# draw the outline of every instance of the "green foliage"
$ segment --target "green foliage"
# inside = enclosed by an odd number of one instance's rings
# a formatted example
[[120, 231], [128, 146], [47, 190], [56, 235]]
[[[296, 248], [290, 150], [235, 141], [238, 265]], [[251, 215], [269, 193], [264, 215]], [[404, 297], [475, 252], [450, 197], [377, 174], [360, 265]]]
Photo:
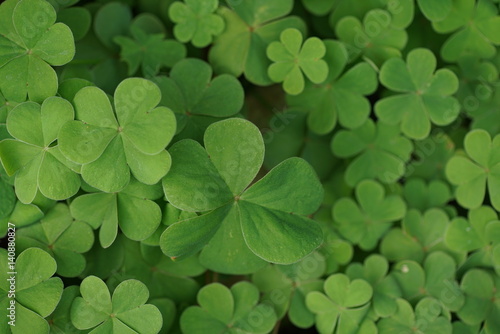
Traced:
[[0, 334], [160, 333], [165, 334], [270, 334], [302, 332], [328, 334], [500, 334], [500, 29], [499, 0], [279, 0], [7, 0], [0, 3], [0, 305], [6, 312], [0, 322]]
[[156, 306], [146, 303], [149, 297], [149, 293], [147, 287], [142, 283], [136, 280], [128, 280], [124, 281], [118, 285], [111, 296], [106, 284], [100, 279], [94, 276], [88, 276], [82, 282], [80, 286], [80, 291], [81, 297], [76, 297], [72, 304], [71, 311], [71, 320], [74, 326], [80, 330], [84, 330], [96, 327], [93, 331], [104, 333], [121, 333], [125, 331], [129, 331], [147, 334], [154, 334], [159, 333], [162, 325], [162, 317], [160, 312]]

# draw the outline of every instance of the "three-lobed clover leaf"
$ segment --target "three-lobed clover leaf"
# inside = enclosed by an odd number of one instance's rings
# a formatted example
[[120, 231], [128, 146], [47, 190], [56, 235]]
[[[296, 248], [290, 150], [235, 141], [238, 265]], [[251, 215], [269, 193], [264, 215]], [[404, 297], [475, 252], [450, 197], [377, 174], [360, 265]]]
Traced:
[[480, 269], [475, 268], [466, 272], [462, 279], [460, 287], [465, 295], [465, 301], [463, 306], [457, 313], [458, 317], [466, 324], [471, 325], [476, 325], [480, 324], [484, 321], [484, 329], [487, 334], [493, 334], [498, 331], [500, 315], [500, 281], [498, 277], [490, 274], [490, 272]]
[[47, 2], [43, 0], [8, 0], [0, 5], [0, 43], [2, 47], [0, 54], [0, 89], [6, 98], [13, 101], [22, 102], [27, 99], [40, 103], [47, 98], [56, 95], [58, 84], [58, 80], [55, 70], [49, 65], [60, 66], [71, 61], [75, 53], [75, 47], [72, 33], [69, 27], [62, 23], [56, 23], [56, 13], [53, 7]]
[[262, 303], [259, 304], [259, 290], [253, 284], [243, 281], [235, 284], [230, 288], [218, 283], [214, 283], [204, 286], [199, 292], [197, 298], [199, 306], [191, 306], [182, 313], [180, 321], [180, 325], [183, 333], [198, 334], [210, 333], [231, 334], [243, 333], [254, 334], [265, 334], [270, 332], [276, 323], [276, 316], [272, 306]]
[[99, 233], [99, 238], [101, 246], [105, 248], [109, 247], [116, 239], [118, 232], [118, 225], [127, 238], [134, 240], [144, 240], [153, 234], [156, 230], [160, 223], [162, 214], [159, 205], [153, 201], [162, 196], [160, 185], [154, 186], [149, 186], [141, 183], [134, 179], [131, 179], [127, 186], [119, 192], [113, 193], [90, 193], [82, 195], [74, 199], [70, 206], [71, 213], [74, 218], [87, 223], [95, 229], [100, 228]]
[[64, 200], [76, 194], [80, 187], [79, 167], [64, 157], [61, 153], [58, 135], [61, 128], [65, 123], [74, 119], [74, 111], [72, 106], [68, 101], [58, 97], [49, 97], [40, 105], [35, 102], [25, 102], [20, 104], [11, 111], [7, 119], [7, 130], [16, 139], [6, 139], [0, 142], [0, 158], [6, 171], [10, 175], [15, 175], [15, 188], [17, 197], [24, 203], [32, 203], [38, 191], [46, 197], [57, 200]]
[[162, 94], [160, 105], [168, 107], [177, 115], [177, 131], [180, 132], [176, 138], [189, 138], [201, 141], [206, 127], [217, 120], [237, 114], [243, 106], [244, 96], [244, 90], [238, 79], [229, 74], [222, 74], [213, 78], [213, 72], [210, 65], [201, 60], [190, 58], [178, 62], [171, 70], [169, 77], [159, 76], [153, 79], [160, 89]]
[[54, 311], [47, 319], [49, 323], [50, 327], [50, 334], [81, 334], [86, 333], [77, 329], [73, 325], [71, 321], [71, 307], [74, 300], [76, 298], [79, 296], [79, 286], [72, 285], [64, 289], [62, 293], [61, 298]]
[[424, 139], [430, 134], [431, 123], [442, 126], [452, 123], [458, 116], [460, 109], [458, 101], [452, 95], [458, 90], [458, 80], [455, 74], [449, 69], [440, 69], [436, 71], [437, 62], [433, 53], [428, 49], [418, 48], [408, 53], [406, 62], [399, 58], [393, 58], [384, 63], [380, 71], [380, 80], [383, 85], [394, 92], [401, 93], [381, 99], [375, 105], [375, 113], [381, 120], [390, 124], [399, 124], [403, 133], [411, 139]]
[[355, 157], [349, 164], [345, 172], [345, 179], [348, 185], [354, 187], [360, 180], [375, 178], [384, 183], [393, 183], [405, 174], [405, 164], [410, 158], [413, 147], [411, 141], [401, 135], [397, 126], [387, 124], [379, 121], [375, 124], [370, 118], [361, 126], [352, 130], [341, 130], [334, 135], [331, 145], [334, 155], [343, 158]]
[[[0, 252], [0, 264], [3, 269], [0, 273], [0, 306], [5, 314], [0, 320], [0, 332], [8, 334], [43, 333], [49, 333], [49, 325], [45, 318], [53, 312], [59, 302], [63, 289], [63, 281], [58, 277], [52, 277], [57, 269], [56, 261], [46, 252], [38, 248], [29, 248], [20, 253], [15, 260], [8, 255], [7, 250], [2, 248]], [[7, 322], [14, 320], [15, 326], [10, 326]], [[8, 309], [12, 304], [15, 309], [14, 313]], [[15, 262], [15, 268], [9, 266], [11, 262]], [[13, 271], [17, 274], [8, 274]], [[10, 290], [14, 292], [11, 296]]]
[[20, 229], [17, 234], [17, 246], [21, 251], [30, 247], [37, 247], [46, 251], [53, 256], [57, 263], [57, 273], [64, 277], [75, 277], [81, 274], [85, 268], [86, 264], [86, 258], [81, 254], [89, 251], [93, 244], [94, 240], [94, 235], [91, 227], [87, 224], [81, 221], [73, 221], [68, 206], [59, 202], [49, 211], [39, 223]]
[[122, 36], [118, 36], [113, 39], [121, 48], [120, 56], [128, 65], [129, 70], [128, 75], [134, 75], [141, 68], [142, 75], [149, 78], [155, 76], [162, 67], [171, 67], [186, 56], [186, 49], [184, 45], [174, 40], [165, 39], [164, 34], [149, 34], [136, 26], [132, 26], [130, 30], [133, 38]]
[[402, 222], [401, 228], [397, 227], [393, 229], [385, 235], [380, 247], [381, 253], [388, 259], [392, 261], [413, 260], [421, 263], [429, 253], [439, 250], [446, 252], [453, 256], [460, 258], [458, 254], [449, 250], [444, 241], [444, 236], [449, 224], [449, 219], [446, 213], [442, 209], [432, 208], [422, 213], [415, 209], [410, 209], [407, 213]]
[[160, 245], [165, 254], [174, 258], [188, 256], [202, 250], [200, 260], [207, 268], [224, 273], [250, 273], [266, 265], [265, 261], [282, 264], [290, 264], [306, 256], [319, 246], [322, 240], [322, 232], [319, 224], [304, 216], [314, 212], [319, 206], [323, 197], [323, 189], [313, 169], [301, 158], [290, 158], [278, 165], [265, 176], [248, 188], [262, 165], [264, 154], [264, 144], [259, 129], [247, 120], [233, 118], [215, 123], [208, 127], [204, 137], [205, 148], [193, 140], [183, 140], [176, 143], [170, 148], [173, 162], [171, 170], [163, 179], [163, 186], [167, 200], [173, 205], [184, 211], [203, 212], [200, 216], [172, 224], [162, 235]]
[[273, 82], [266, 73], [271, 62], [266, 55], [266, 49], [269, 43], [278, 40], [281, 33], [284, 29], [291, 28], [299, 29], [303, 34], [307, 31], [302, 19], [296, 16], [287, 16], [293, 10], [294, 0], [284, 0], [273, 2], [265, 0], [247, 0], [245, 1], [229, 2], [230, 8], [220, 6], [218, 13], [226, 23], [226, 27], [223, 33], [216, 38], [209, 52], [209, 61], [216, 73], [228, 73], [237, 77], [244, 73], [245, 78], [252, 83], [260, 85], [268, 85]]
[[401, 51], [406, 45], [408, 38], [406, 31], [402, 29], [395, 28], [392, 24], [392, 16], [388, 11], [380, 9], [373, 9], [366, 13], [362, 22], [357, 18], [353, 16], [347, 16], [342, 18], [335, 26], [335, 31], [340, 41], [345, 43], [351, 58], [356, 58], [362, 55], [379, 67], [387, 60], [394, 57], [401, 57]]
[[464, 297], [460, 289], [456, 280], [456, 273], [457, 265], [453, 258], [447, 254], [440, 251], [436, 251], [427, 256], [424, 262], [423, 267], [416, 262], [409, 260], [398, 262], [394, 267], [392, 273], [401, 289], [404, 298], [410, 302], [414, 302], [426, 297], [433, 297], [440, 301], [448, 310], [457, 311], [461, 309], [464, 304]]
[[316, 37], [310, 37], [303, 42], [303, 38], [302, 34], [298, 29], [292, 28], [287, 28], [280, 35], [280, 41], [275, 41], [269, 44], [266, 51], [269, 59], [273, 62], [268, 69], [268, 74], [271, 80], [278, 83], [283, 82], [283, 88], [286, 93], [293, 95], [300, 94], [304, 89], [305, 83], [304, 74], [311, 83], [319, 84], [326, 80], [329, 71], [327, 62], [322, 59], [326, 53], [326, 47], [322, 40]]
[[416, 305], [414, 310], [409, 302], [404, 299], [397, 299], [397, 312], [390, 317], [381, 319], [378, 323], [378, 333], [383, 334], [415, 333], [438, 334], [452, 334], [452, 325], [447, 315], [447, 310], [442, 307], [438, 301], [432, 298], [424, 298]]
[[287, 95], [287, 101], [290, 106], [299, 108], [308, 112], [307, 122], [310, 129], [319, 134], [325, 134], [331, 132], [335, 127], [338, 121], [344, 127], [351, 129], [356, 128], [364, 124], [370, 114], [371, 106], [368, 100], [365, 96], [374, 93], [378, 86], [378, 82], [375, 70], [367, 63], [361, 62], [343, 73], [348, 61], [348, 54], [343, 45], [339, 42], [332, 40], [325, 40], [326, 53], [324, 59], [329, 67], [328, 76], [324, 82], [319, 84], [306, 83], [304, 91], [296, 96]]
[[183, 43], [191, 41], [195, 47], [202, 48], [207, 46], [212, 43], [213, 37], [220, 35], [224, 31], [225, 23], [221, 16], [214, 13], [218, 6], [218, 0], [184, 0], [184, 2], [177, 1], [172, 3], [169, 8], [169, 17], [175, 24], [173, 33], [176, 39]]
[[305, 298], [308, 293], [312, 291], [322, 291], [323, 282], [320, 277], [325, 273], [326, 265], [325, 257], [318, 252], [314, 252], [298, 262], [290, 265], [269, 265], [252, 274], [252, 281], [259, 289], [263, 294], [262, 301], [273, 305], [279, 320], [288, 313], [288, 317], [293, 324], [300, 328], [308, 328], [314, 325], [314, 315], [307, 308], [305, 304]]
[[94, 328], [91, 332], [107, 334], [129, 333], [152, 334], [158, 334], [162, 326], [162, 315], [156, 306], [150, 304], [146, 304], [149, 298], [149, 293], [148, 288], [144, 284], [137, 280], [132, 279], [124, 281], [118, 285], [111, 296], [107, 286], [102, 280], [95, 276], [88, 276], [82, 282], [80, 286], [80, 291], [81, 297], [76, 297], [72, 304], [71, 311], [71, 321], [76, 328], [82, 330], [86, 330]]
[[403, 189], [403, 195], [407, 202], [409, 208], [413, 208], [422, 211], [432, 208], [437, 208], [442, 207], [453, 198], [448, 184], [440, 180], [433, 180], [427, 183], [421, 178], [412, 177], [405, 182]]
[[439, 21], [433, 22], [433, 29], [440, 33], [453, 33], [442, 46], [441, 51], [441, 55], [444, 60], [449, 62], [453, 62], [464, 56], [472, 56], [478, 58], [492, 58], [496, 53], [496, 46], [500, 45], [500, 36], [496, 33], [500, 28], [500, 18], [497, 6], [490, 0], [463, 0], [459, 1], [453, 1], [449, 15], [444, 19]]
[[497, 214], [491, 207], [483, 206], [475, 209], [469, 210], [467, 219], [462, 217], [458, 217], [452, 220], [445, 233], [444, 238], [444, 242], [449, 248], [458, 252], [473, 252], [467, 259], [468, 265], [476, 266], [478, 265], [491, 267], [497, 265], [498, 261], [495, 245], [500, 244], [500, 222]]
[[312, 312], [316, 314], [316, 327], [320, 334], [335, 333], [339, 334], [346, 333], [376, 333], [376, 325], [367, 316], [369, 310], [373, 292], [371, 285], [363, 279], [355, 279], [351, 281], [348, 276], [341, 274], [335, 274], [328, 277], [324, 283], [324, 289], [325, 293], [314, 291], [310, 292], [306, 297], [306, 305]]
[[483, 203], [487, 187], [491, 203], [495, 209], [500, 210], [500, 135], [494, 136], [493, 141], [487, 131], [480, 129], [469, 131], [464, 139], [464, 147], [466, 155], [456, 155], [449, 160], [446, 166], [446, 175], [448, 179], [453, 185], [457, 186], [455, 194], [458, 203], [462, 206], [469, 209], [473, 209], [478, 207]]
[[334, 223], [342, 235], [354, 244], [358, 244], [363, 250], [370, 250], [376, 247], [379, 240], [391, 226], [393, 222], [403, 218], [406, 212], [406, 204], [399, 196], [395, 195], [385, 196], [385, 190], [380, 184], [372, 180], [364, 180], [359, 183], [355, 190], [355, 196], [358, 203], [349, 197], [339, 199], [332, 208], [332, 215], [334, 219]]
[[359, 263], [352, 263], [347, 267], [346, 272], [350, 279], [362, 279], [370, 283], [373, 289], [372, 308], [376, 315], [380, 317], [387, 317], [395, 313], [397, 309], [397, 298], [401, 296], [401, 292], [399, 287], [393, 276], [388, 275], [389, 269], [389, 264], [386, 258], [377, 254], [373, 254], [366, 258], [363, 264]]
[[106, 192], [117, 192], [123, 189], [130, 182], [131, 174], [140, 182], [151, 185], [157, 183], [169, 170], [171, 163], [170, 155], [165, 149], [174, 135], [176, 127], [175, 115], [167, 107], [156, 107], [161, 99], [161, 93], [159, 89], [153, 82], [139, 78], [129, 78], [121, 82], [116, 89], [114, 96], [114, 111], [107, 95], [100, 89], [96, 87], [84, 87], [76, 95], [74, 99], [77, 120], [68, 122], [62, 126], [59, 135], [59, 146], [61, 151], [69, 160], [81, 165], [81, 175], [86, 182], [93, 187]]

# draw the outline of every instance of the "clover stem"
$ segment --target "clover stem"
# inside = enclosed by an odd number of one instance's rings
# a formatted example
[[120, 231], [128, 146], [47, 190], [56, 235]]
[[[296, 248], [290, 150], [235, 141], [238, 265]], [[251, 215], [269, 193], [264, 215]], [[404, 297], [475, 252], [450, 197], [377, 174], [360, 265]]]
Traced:
[[281, 318], [276, 324], [272, 333], [273, 334], [278, 334], [279, 332], [280, 327], [281, 323]]

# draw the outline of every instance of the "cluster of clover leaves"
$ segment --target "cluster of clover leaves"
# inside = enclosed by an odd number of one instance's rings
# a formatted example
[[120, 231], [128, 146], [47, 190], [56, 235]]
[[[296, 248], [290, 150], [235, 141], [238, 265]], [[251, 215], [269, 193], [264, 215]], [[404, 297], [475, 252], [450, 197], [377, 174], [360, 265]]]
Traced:
[[292, 333], [298, 328], [323, 334], [500, 334], [500, 4], [498, 0], [159, 0], [6, 0], [0, 6], [0, 307], [8, 315], [0, 317], [0, 333], [29, 334], [224, 334]]

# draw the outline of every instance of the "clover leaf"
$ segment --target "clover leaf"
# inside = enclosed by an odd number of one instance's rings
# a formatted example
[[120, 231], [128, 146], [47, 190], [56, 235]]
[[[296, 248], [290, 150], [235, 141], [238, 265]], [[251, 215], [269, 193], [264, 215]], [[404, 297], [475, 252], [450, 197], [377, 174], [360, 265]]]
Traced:
[[319, 278], [324, 274], [326, 267], [325, 257], [318, 252], [314, 252], [298, 262], [290, 265], [269, 265], [252, 274], [252, 281], [259, 289], [263, 294], [262, 301], [273, 305], [279, 319], [283, 318], [288, 310], [288, 317], [293, 324], [300, 328], [308, 328], [314, 325], [314, 315], [307, 308], [305, 304], [305, 297], [310, 291], [322, 291], [323, 281]]
[[391, 226], [393, 222], [402, 218], [405, 214], [406, 210], [406, 206], [403, 200], [397, 195], [390, 195], [386, 197], [384, 189], [380, 184], [372, 180], [364, 180], [359, 183], [354, 191], [358, 204], [351, 198], [341, 198], [335, 204], [332, 210], [334, 221], [340, 233], [351, 242], [359, 245], [362, 249], [369, 250], [374, 248], [382, 236]]
[[441, 21], [447, 18], [451, 11], [453, 6], [452, 7], [453, 0], [445, 0], [437, 2], [430, 0], [417, 0], [420, 9], [424, 16], [431, 21]]
[[471, 129], [483, 129], [489, 132], [493, 136], [500, 133], [500, 117], [497, 111], [498, 106], [500, 102], [500, 86], [496, 86], [491, 93], [492, 95], [490, 99], [486, 101], [480, 101], [475, 110], [470, 112], [469, 113], [472, 118]]
[[500, 313], [500, 306], [499, 291], [500, 283], [498, 276], [494, 277], [487, 271], [479, 269], [472, 269], [467, 272], [462, 279], [460, 287], [465, 295], [465, 302], [463, 306], [457, 313], [458, 317], [466, 324], [473, 325], [479, 324], [484, 321], [484, 329], [487, 334], [493, 334], [498, 328]]
[[57, 75], [51, 66], [61, 66], [71, 61], [75, 53], [75, 47], [72, 33], [68, 26], [62, 23], [56, 23], [56, 13], [54, 9], [48, 2], [41, 0], [9, 0], [0, 5], [0, 44], [2, 44], [2, 51], [0, 51], [0, 89], [8, 100], [22, 102], [27, 99], [40, 103], [47, 98], [56, 94], [58, 85]]
[[434, 180], [427, 183], [422, 178], [411, 178], [404, 183], [403, 194], [407, 202], [409, 208], [414, 208], [423, 211], [431, 208], [442, 207], [453, 198], [448, 184], [440, 180]]
[[80, 253], [85, 253], [92, 247], [94, 240], [94, 235], [91, 227], [86, 223], [79, 221], [73, 221], [69, 209], [65, 204], [59, 203], [48, 212], [40, 222], [25, 228], [20, 229], [17, 235], [17, 247], [21, 250], [31, 247], [37, 247], [43, 249], [53, 256], [57, 263], [57, 273], [62, 276], [67, 277], [75, 277], [82, 273], [86, 265], [85, 257]]
[[303, 42], [303, 38], [302, 34], [298, 29], [292, 28], [287, 28], [280, 35], [280, 42], [276, 41], [269, 44], [266, 51], [269, 59], [274, 62], [268, 67], [268, 74], [272, 81], [279, 83], [283, 81], [283, 88], [288, 94], [295, 95], [300, 94], [304, 89], [305, 84], [304, 79], [304, 75], [313, 83], [318, 84], [326, 80], [328, 73], [328, 65], [326, 61], [322, 59], [325, 56], [326, 48], [323, 42], [318, 37], [311, 37]]
[[[15, 326], [10, 326], [7, 321], [14, 320], [9, 317], [10, 311], [6, 312], [0, 321], [0, 331], [3, 333], [21, 334], [28, 333], [49, 333], [49, 325], [45, 319], [48, 316], [54, 311], [61, 297], [63, 289], [63, 281], [58, 277], [52, 277], [56, 271], [57, 267], [56, 261], [46, 252], [38, 248], [30, 248], [25, 250], [18, 255], [14, 265], [10, 264], [15, 261], [8, 257], [7, 250], [2, 248], [0, 251], [0, 264], [3, 269], [0, 273], [0, 305], [4, 311], [9, 309], [14, 301], [15, 312], [14, 316], [15, 322]], [[12, 277], [14, 277], [15, 283], [15, 292], [12, 297], [9, 297], [11, 289]], [[16, 274], [7, 274], [12, 271], [18, 272]]]
[[40, 105], [34, 102], [27, 102], [20, 104], [11, 111], [7, 119], [7, 130], [16, 139], [7, 139], [0, 142], [0, 158], [8, 175], [15, 175], [15, 187], [17, 197], [24, 203], [31, 203], [39, 190], [46, 197], [57, 200], [62, 200], [72, 196], [80, 189], [80, 177], [75, 172], [79, 171], [79, 167], [70, 162], [61, 153], [58, 139], [58, 133], [64, 123], [74, 119], [74, 111], [72, 105], [66, 100], [56, 97], [50, 97]]
[[151, 77], [157, 74], [162, 67], [171, 67], [186, 56], [186, 49], [183, 44], [173, 40], [164, 39], [164, 34], [149, 34], [141, 29], [134, 26], [130, 29], [133, 38], [122, 36], [118, 36], [113, 39], [121, 48], [121, 57], [128, 65], [129, 69], [128, 74], [133, 75], [137, 72], [140, 66], [143, 75], [147, 77]]
[[114, 242], [117, 236], [119, 225], [122, 232], [129, 238], [133, 240], [144, 240], [154, 233], [161, 220], [161, 208], [153, 201], [161, 197], [161, 191], [158, 186], [148, 186], [141, 183], [136, 180], [131, 179], [129, 184], [122, 191], [114, 193], [91, 193], [82, 195], [74, 199], [70, 207], [71, 213], [74, 218], [87, 223], [95, 229], [100, 228], [99, 235], [99, 239], [102, 247], [107, 248]]
[[413, 147], [411, 141], [401, 135], [397, 126], [391, 125], [381, 122], [375, 123], [369, 119], [361, 127], [351, 130], [341, 130], [337, 132], [332, 141], [331, 145], [333, 153], [337, 156], [343, 158], [356, 157], [349, 164], [345, 173], [345, 179], [348, 185], [353, 187], [360, 181], [367, 178], [375, 178], [384, 183], [393, 183], [405, 174], [405, 162], [409, 160]]
[[404, 298], [411, 302], [417, 301], [427, 297], [433, 297], [440, 301], [441, 304], [451, 311], [457, 311], [461, 309], [464, 304], [464, 297], [456, 281], [456, 264], [452, 257], [440, 251], [436, 251], [427, 256], [424, 262], [423, 268], [416, 262], [409, 260], [398, 262], [393, 269], [392, 275], [394, 276], [400, 287]]
[[[187, 302], [191, 303], [195, 301], [197, 293], [200, 287], [199, 283], [193, 278], [202, 274], [206, 269], [200, 264], [197, 256], [193, 256], [181, 261], [173, 261], [169, 258], [164, 256], [159, 247], [149, 246], [123, 238], [124, 258], [122, 266], [115, 274], [119, 279], [117, 284], [125, 279], [134, 278], [139, 280], [148, 286], [151, 298], [167, 298], [177, 303]], [[110, 280], [108, 280], [108, 285], [110, 284]]]
[[160, 312], [156, 306], [146, 303], [149, 297], [148, 289], [142, 282], [135, 280], [127, 280], [118, 285], [111, 296], [107, 286], [102, 280], [94, 276], [88, 276], [82, 282], [80, 286], [80, 293], [82, 297], [76, 297], [73, 302], [71, 309], [71, 321], [76, 328], [82, 330], [87, 330], [95, 327], [94, 332], [105, 333], [123, 333], [124, 331], [145, 334], [155, 334], [159, 332], [162, 326], [162, 317]]
[[488, 132], [484, 130], [478, 129], [467, 133], [464, 140], [464, 145], [466, 156], [460, 155], [456, 155], [449, 160], [446, 166], [446, 175], [450, 183], [457, 186], [455, 195], [458, 202], [461, 206], [470, 209], [477, 208], [483, 203], [487, 186], [492, 205], [496, 209], [500, 211], [500, 136], [495, 136], [492, 140]]
[[370, 284], [362, 279], [355, 279], [351, 281], [345, 274], [335, 274], [328, 277], [324, 283], [324, 289], [325, 293], [314, 291], [309, 293], [306, 297], [306, 305], [312, 312], [316, 314], [316, 327], [320, 334], [333, 333], [356, 333], [361, 332], [376, 333], [376, 328], [372, 321], [366, 318], [370, 305], [370, 301], [373, 294], [373, 290]]
[[[405, 47], [408, 38], [405, 30], [398, 29], [392, 26], [392, 15], [387, 11], [380, 9], [373, 9], [366, 13], [362, 23], [358, 18], [351, 16], [344, 17], [335, 25], [335, 31], [340, 41], [344, 42], [351, 56], [352, 60], [362, 55], [371, 61], [379, 67], [387, 60], [394, 57], [401, 57], [401, 50]], [[370, 30], [375, 25], [378, 29], [378, 33], [374, 33]]]
[[[184, 333], [200, 334], [210, 332], [208, 333], [234, 334], [242, 332], [252, 334], [262, 334], [269, 333], [272, 329], [276, 321], [276, 316], [271, 306], [263, 303], [259, 304], [259, 291], [254, 285], [248, 282], [242, 281], [233, 285], [230, 289], [219, 283], [213, 283], [205, 286], [199, 291], [197, 299], [200, 306], [192, 306], [186, 309], [183, 313], [180, 320], [181, 328]], [[255, 317], [259, 317], [259, 321], [255, 321]]]
[[294, 16], [286, 16], [293, 10], [293, 0], [284, 0], [277, 2], [269, 2], [265, 0], [249, 0], [235, 3], [231, 6], [232, 10], [225, 7], [220, 7], [218, 13], [226, 23], [226, 27], [223, 33], [216, 38], [209, 52], [209, 60], [216, 73], [228, 73], [238, 77], [243, 73], [250, 82], [260, 85], [268, 85], [273, 82], [266, 73], [271, 62], [266, 56], [266, 49], [269, 43], [278, 40], [282, 31], [287, 28], [296, 28], [305, 34], [305, 25], [301, 18]]
[[410, 209], [407, 213], [402, 222], [402, 228], [394, 228], [388, 233], [387, 233], [382, 241], [380, 249], [382, 254], [388, 259], [392, 261], [400, 261], [405, 259], [417, 261], [421, 263], [427, 255], [434, 251], [439, 250], [455, 255], [454, 253], [447, 248], [444, 242], [444, 236], [449, 224], [449, 220], [447, 214], [441, 209], [434, 208], [426, 211], [422, 214], [417, 209]]
[[223, 31], [225, 27], [225, 22], [220, 16], [214, 13], [218, 6], [218, 0], [211, 0], [207, 1], [201, 0], [184, 0], [185, 3], [176, 1], [169, 6], [169, 18], [175, 23], [174, 32], [176, 39], [183, 43], [191, 41], [193, 45], [199, 48], [205, 47], [212, 43], [213, 37], [220, 35]]
[[409, 52], [406, 59], [406, 64], [401, 58], [393, 58], [384, 63], [380, 71], [380, 80], [383, 85], [392, 91], [400, 93], [380, 100], [375, 104], [375, 113], [381, 120], [391, 124], [399, 124], [403, 133], [413, 139], [423, 139], [429, 135], [431, 128], [431, 123], [441, 126], [448, 125], [457, 118], [460, 108], [458, 101], [452, 95], [458, 90], [458, 79], [452, 71], [447, 69], [440, 69], [436, 71], [436, 59], [432, 52], [427, 49], [419, 48]]
[[86, 182], [93, 187], [106, 192], [117, 192], [125, 188], [130, 180], [131, 174], [141, 182], [148, 184], [155, 184], [168, 172], [171, 162], [170, 155], [165, 149], [174, 135], [176, 127], [175, 117], [172, 111], [164, 107], [156, 107], [161, 99], [161, 93], [159, 89], [153, 82], [139, 78], [130, 78], [121, 82], [114, 93], [114, 112], [108, 97], [103, 91], [96, 87], [84, 87], [76, 95], [74, 99], [77, 120], [68, 122], [62, 126], [59, 134], [60, 148], [62, 153], [70, 160], [78, 164], [82, 164], [81, 175]]
[[378, 82], [375, 70], [367, 63], [361, 62], [343, 73], [348, 61], [348, 56], [344, 46], [339, 42], [331, 40], [324, 41], [326, 49], [325, 60], [329, 65], [328, 77], [323, 83], [317, 84], [306, 83], [304, 91], [296, 96], [288, 95], [287, 100], [289, 105], [303, 109], [309, 113], [307, 122], [310, 129], [319, 134], [325, 134], [330, 132], [335, 128], [337, 121], [344, 127], [351, 129], [361, 126], [367, 119], [371, 110], [370, 102], [363, 96], [373, 94], [377, 88]]
[[[211, 66], [202, 60], [189, 58], [178, 62], [172, 69], [169, 77], [160, 76], [153, 79], [163, 93], [160, 105], [167, 107], [176, 113], [178, 125], [176, 130], [180, 133], [177, 139], [190, 138], [201, 141], [206, 127], [220, 118], [225, 118], [237, 114], [243, 106], [244, 94], [242, 85], [234, 76], [227, 74], [221, 74], [212, 79], [213, 73]], [[224, 100], [223, 105], [219, 102]]]
[[266, 261], [282, 264], [290, 264], [306, 256], [321, 244], [322, 236], [321, 228], [316, 222], [303, 216], [314, 212], [320, 205], [323, 195], [321, 184], [311, 167], [301, 158], [290, 158], [278, 165], [264, 177], [247, 189], [261, 167], [264, 154], [264, 144], [259, 129], [248, 121], [241, 119], [229, 119], [212, 124], [207, 130], [204, 137], [205, 149], [194, 140], [182, 140], [173, 145], [170, 150], [173, 162], [171, 170], [163, 179], [163, 186], [167, 200], [173, 205], [185, 211], [205, 212], [200, 216], [172, 224], [163, 234], [160, 241], [163, 252], [170, 257], [188, 256], [202, 249], [201, 263], [210, 269], [226, 273], [250, 273], [264, 266]]
[[395, 313], [397, 308], [397, 298], [401, 296], [401, 292], [399, 287], [393, 276], [388, 275], [389, 267], [388, 261], [383, 257], [377, 254], [373, 254], [366, 258], [363, 265], [359, 263], [351, 263], [346, 270], [346, 273], [350, 279], [364, 279], [372, 286], [373, 290], [372, 307], [376, 315], [380, 317], [387, 317]]
[[86, 36], [91, 27], [92, 19], [91, 12], [87, 8], [83, 7], [72, 7], [70, 8], [64, 8], [60, 10], [57, 14], [57, 21], [66, 24], [71, 30], [75, 41], [80, 40]]
[[463, 0], [459, 1], [454, 1], [449, 15], [444, 20], [433, 22], [433, 28], [440, 33], [453, 33], [442, 46], [441, 51], [441, 55], [444, 60], [450, 62], [457, 61], [460, 57], [470, 55], [479, 58], [491, 58], [496, 54], [496, 50], [495, 46], [500, 45], [500, 37], [495, 33], [500, 27], [500, 19], [497, 6], [489, 0]]
[[387, 318], [381, 319], [378, 323], [378, 329], [380, 334], [389, 334], [419, 332], [429, 334], [452, 334], [452, 326], [443, 307], [434, 298], [427, 298], [421, 300], [415, 307], [415, 311], [409, 302], [403, 299], [397, 299], [397, 312], [393, 315]]
[[414, 157], [407, 166], [405, 176], [408, 177], [416, 177], [423, 178], [427, 180], [439, 180], [446, 181], [445, 170], [446, 164], [455, 152], [456, 145], [452, 139], [443, 131], [439, 131], [420, 141], [415, 141], [413, 155]]
[[487, 206], [483, 206], [476, 209], [470, 210], [468, 214], [468, 219], [461, 217], [454, 218], [446, 231], [444, 241], [449, 248], [459, 252], [472, 252], [463, 265], [464, 269], [476, 266], [493, 267], [497, 265], [498, 261], [495, 245], [500, 244], [500, 222], [496, 213], [493, 209]]

